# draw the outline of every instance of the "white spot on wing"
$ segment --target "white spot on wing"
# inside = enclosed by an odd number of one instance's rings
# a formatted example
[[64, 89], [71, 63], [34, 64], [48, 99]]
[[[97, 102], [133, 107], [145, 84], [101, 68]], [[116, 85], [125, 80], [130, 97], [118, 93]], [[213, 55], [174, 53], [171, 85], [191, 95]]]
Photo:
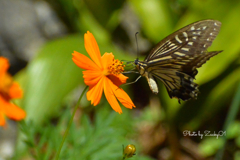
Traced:
[[175, 55], [181, 56], [185, 56], [185, 54], [178, 52], [174, 52]]
[[172, 43], [168, 46], [170, 47], [175, 46], [175, 45], [176, 44]]
[[193, 45], [193, 42], [188, 42], [188, 45]]
[[149, 63], [154, 62], [165, 60], [172, 59], [172, 57], [170, 56], [165, 56], [167, 57], [163, 57], [159, 58], [149, 61]]
[[186, 37], [186, 41], [188, 41], [188, 36], [186, 32], [183, 32], [183, 36]]
[[198, 38], [195, 36], [191, 38], [195, 39], [193, 40], [196, 40]]
[[186, 32], [183, 32], [184, 37], [187, 37], [188, 36]]
[[181, 50], [185, 51], [189, 51], [189, 48], [181, 48]]
[[177, 48], [177, 46], [175, 44], [173, 47], [168, 50], [171, 50]]
[[195, 30], [195, 27], [193, 26], [192, 25], [191, 30]]
[[206, 26], [204, 26], [203, 29], [204, 30], [208, 27]]
[[200, 35], [201, 34], [200, 30], [199, 32], [193, 32], [194, 35]]
[[178, 35], [176, 35], [175, 38], [179, 43], [183, 43], [182, 42], [178, 37]]

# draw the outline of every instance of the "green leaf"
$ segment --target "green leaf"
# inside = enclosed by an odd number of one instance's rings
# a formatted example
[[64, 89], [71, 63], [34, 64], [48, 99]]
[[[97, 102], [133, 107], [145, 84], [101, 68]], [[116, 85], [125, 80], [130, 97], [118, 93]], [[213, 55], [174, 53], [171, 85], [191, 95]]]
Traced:
[[228, 128], [227, 131], [227, 138], [229, 139], [236, 138], [239, 134], [240, 136], [240, 122], [238, 121], [234, 121], [236, 122], [231, 123]]
[[173, 25], [172, 20], [170, 14], [168, 10], [168, 6], [167, 5], [168, 1], [150, 0], [147, 1], [143, 0], [134, 0], [130, 1], [131, 6], [135, 11], [137, 15], [138, 15], [142, 25], [142, 28], [145, 34], [151, 39], [156, 42], [158, 42], [166, 36], [171, 32], [173, 28], [172, 25]]
[[83, 37], [78, 35], [74, 35], [76, 36], [71, 36], [58, 40], [47, 43], [42, 49], [37, 57], [27, 66], [26, 71], [21, 73], [21, 75], [18, 75], [19, 81], [24, 80], [23, 88], [25, 93], [24, 97], [21, 102], [21, 104], [27, 112], [27, 119], [30, 120], [30, 118], [34, 122], [40, 122], [46, 118], [50, 115], [57, 112], [61, 104], [64, 97], [73, 89], [79, 84], [83, 82], [81, 70], [73, 63], [71, 54], [75, 50], [84, 53], [83, 43]]
[[106, 27], [110, 20], [113, 13], [120, 9], [125, 1], [123, 0], [115, 0], [114, 3], [109, 3], [109, 1], [107, 0], [97, 0], [99, 1], [93, 0], [86, 0], [84, 1], [89, 10], [93, 14], [96, 19], [102, 26]]
[[205, 139], [202, 141], [201, 142], [199, 146], [200, 152], [201, 154], [205, 156], [205, 157], [214, 155], [219, 148], [221, 148], [222, 145], [223, 147], [223, 141], [224, 143], [223, 139], [219, 138], [218, 139], [215, 137], [212, 137]]

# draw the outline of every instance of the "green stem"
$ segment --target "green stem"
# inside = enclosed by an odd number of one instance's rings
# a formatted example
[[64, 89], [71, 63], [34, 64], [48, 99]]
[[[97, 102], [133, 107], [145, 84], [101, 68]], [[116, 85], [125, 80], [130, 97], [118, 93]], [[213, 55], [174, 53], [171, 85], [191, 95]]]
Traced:
[[[229, 110], [226, 120], [223, 127], [223, 131], [226, 131], [231, 123], [234, 121], [237, 115], [238, 111], [240, 107], [240, 82], [238, 85], [237, 91], [232, 101], [232, 103]], [[227, 139], [225, 135], [223, 138], [224, 142], [223, 146], [218, 152], [215, 157], [215, 160], [221, 160], [223, 158], [224, 148], [225, 150], [225, 146]]]
[[67, 136], [73, 120], [75, 114], [78, 108], [80, 102], [82, 98], [88, 87], [89, 86], [86, 86], [81, 94], [75, 107], [73, 113], [69, 122], [67, 128], [65, 132], [61, 143], [56, 156], [55, 160], [58, 160], [60, 155], [60, 153], [64, 143]]

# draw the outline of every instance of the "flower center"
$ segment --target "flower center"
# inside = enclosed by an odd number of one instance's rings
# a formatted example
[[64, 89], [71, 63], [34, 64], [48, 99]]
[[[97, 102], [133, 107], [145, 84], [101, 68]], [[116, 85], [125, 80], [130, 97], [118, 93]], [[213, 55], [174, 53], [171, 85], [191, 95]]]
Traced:
[[108, 73], [111, 74], [117, 75], [123, 72], [124, 70], [125, 65], [122, 64], [124, 63], [118, 60], [119, 59], [114, 59], [112, 64], [109, 66], [108, 67]]

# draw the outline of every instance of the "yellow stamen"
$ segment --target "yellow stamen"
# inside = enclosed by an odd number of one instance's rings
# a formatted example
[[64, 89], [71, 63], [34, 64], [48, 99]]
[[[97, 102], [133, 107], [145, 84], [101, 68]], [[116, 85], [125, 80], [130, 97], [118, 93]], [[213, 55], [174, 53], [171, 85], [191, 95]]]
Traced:
[[124, 70], [125, 65], [122, 64], [124, 63], [118, 60], [119, 59], [114, 59], [112, 64], [108, 67], [108, 70], [109, 74], [113, 74], [117, 75], [123, 72]]

